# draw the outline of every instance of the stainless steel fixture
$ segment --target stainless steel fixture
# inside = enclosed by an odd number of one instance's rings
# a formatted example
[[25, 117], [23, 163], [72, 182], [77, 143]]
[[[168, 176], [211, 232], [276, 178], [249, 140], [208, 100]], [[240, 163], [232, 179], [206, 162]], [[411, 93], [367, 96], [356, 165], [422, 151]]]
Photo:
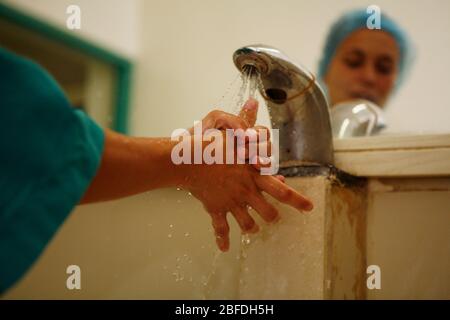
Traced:
[[234, 63], [240, 72], [245, 73], [250, 68], [255, 68], [261, 80], [260, 92], [267, 102], [272, 128], [279, 130], [279, 153], [280, 167], [287, 166], [293, 161], [311, 165], [333, 165], [333, 155], [332, 132], [328, 104], [324, 94], [313, 74], [294, 62], [277, 49], [264, 45], [252, 45], [238, 49], [233, 56]]

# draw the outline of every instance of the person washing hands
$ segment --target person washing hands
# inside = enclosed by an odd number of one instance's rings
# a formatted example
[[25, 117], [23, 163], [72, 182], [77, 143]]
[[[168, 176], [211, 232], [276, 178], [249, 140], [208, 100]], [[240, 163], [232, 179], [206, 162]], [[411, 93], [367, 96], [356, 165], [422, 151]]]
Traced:
[[[1, 167], [0, 184], [2, 192], [0, 198], [0, 292], [4, 292], [23, 276], [39, 256], [72, 210], [76, 205], [116, 199], [164, 187], [180, 187], [189, 191], [200, 200], [211, 217], [218, 247], [225, 252], [229, 247], [229, 228], [226, 215], [230, 212], [238, 222], [243, 232], [257, 232], [258, 227], [246, 209], [250, 205], [267, 223], [278, 220], [278, 212], [263, 196], [263, 192], [299, 210], [312, 210], [312, 202], [285, 184], [281, 176], [261, 175], [258, 169], [262, 164], [174, 164], [171, 158], [172, 149], [178, 143], [168, 138], [151, 138], [131, 137], [106, 129], [102, 129], [82, 111], [72, 108], [61, 89], [49, 74], [33, 62], [0, 48], [0, 97]], [[248, 129], [254, 127], [258, 107], [256, 100], [248, 100], [239, 116], [216, 110], [209, 113], [202, 121], [203, 129]], [[260, 134], [258, 144], [269, 143]], [[208, 147], [209, 142], [202, 142], [202, 149]], [[199, 137], [191, 134], [192, 142]]]

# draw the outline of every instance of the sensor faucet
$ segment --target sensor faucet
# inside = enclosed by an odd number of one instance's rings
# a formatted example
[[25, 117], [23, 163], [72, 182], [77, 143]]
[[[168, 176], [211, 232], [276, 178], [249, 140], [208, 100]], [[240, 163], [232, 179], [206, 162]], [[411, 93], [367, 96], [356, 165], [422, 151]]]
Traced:
[[333, 165], [333, 144], [328, 103], [322, 90], [314, 75], [301, 66], [293, 62], [279, 50], [265, 45], [251, 45], [235, 50], [233, 57], [234, 63], [240, 72], [245, 73], [250, 68], [254, 68], [258, 72], [262, 85], [259, 89], [267, 104], [272, 127], [279, 130], [279, 154], [280, 168], [300, 163], [307, 165]]

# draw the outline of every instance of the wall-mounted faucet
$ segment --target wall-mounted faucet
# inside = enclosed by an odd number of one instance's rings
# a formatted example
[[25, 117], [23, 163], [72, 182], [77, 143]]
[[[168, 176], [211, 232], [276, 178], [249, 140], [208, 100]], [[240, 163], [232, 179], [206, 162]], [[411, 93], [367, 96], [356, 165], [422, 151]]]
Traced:
[[240, 72], [245, 73], [253, 66], [259, 74], [262, 84], [261, 93], [267, 102], [272, 128], [279, 130], [279, 157], [281, 167], [287, 166], [293, 161], [309, 164], [328, 165], [333, 164], [333, 154], [332, 133], [328, 105], [323, 92], [314, 76], [304, 68], [294, 63], [290, 59], [277, 49], [264, 45], [252, 45], [238, 49], [233, 56], [234, 63]]

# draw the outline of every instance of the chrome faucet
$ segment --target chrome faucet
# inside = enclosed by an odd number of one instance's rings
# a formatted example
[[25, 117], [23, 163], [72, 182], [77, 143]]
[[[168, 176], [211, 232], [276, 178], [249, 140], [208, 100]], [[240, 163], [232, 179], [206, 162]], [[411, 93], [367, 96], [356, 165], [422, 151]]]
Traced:
[[277, 49], [264, 45], [252, 45], [238, 49], [233, 56], [234, 63], [240, 72], [244, 73], [252, 68], [256, 69], [262, 83], [260, 90], [261, 94], [267, 102], [272, 128], [279, 130], [279, 155], [280, 167], [289, 166], [292, 162], [310, 165], [333, 165], [333, 143], [328, 104], [323, 92], [314, 76], [304, 68], [294, 63], [290, 59]]

